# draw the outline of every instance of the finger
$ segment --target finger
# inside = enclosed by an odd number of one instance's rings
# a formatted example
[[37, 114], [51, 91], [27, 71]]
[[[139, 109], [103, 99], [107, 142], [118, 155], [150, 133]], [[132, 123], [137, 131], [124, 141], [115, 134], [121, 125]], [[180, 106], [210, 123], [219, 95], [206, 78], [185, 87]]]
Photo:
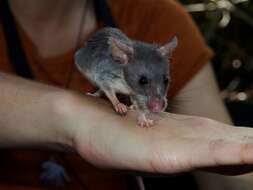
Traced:
[[253, 144], [246, 143], [242, 143], [226, 141], [221, 139], [212, 140], [190, 139], [186, 138], [176, 142], [174, 142], [172, 147], [171, 143], [166, 146], [160, 147], [160, 150], [154, 151], [153, 158], [150, 165], [151, 165], [150, 170], [154, 172], [168, 173], [172, 173], [183, 172], [191, 170], [198, 168], [213, 167], [231, 165], [246, 165], [253, 164]]

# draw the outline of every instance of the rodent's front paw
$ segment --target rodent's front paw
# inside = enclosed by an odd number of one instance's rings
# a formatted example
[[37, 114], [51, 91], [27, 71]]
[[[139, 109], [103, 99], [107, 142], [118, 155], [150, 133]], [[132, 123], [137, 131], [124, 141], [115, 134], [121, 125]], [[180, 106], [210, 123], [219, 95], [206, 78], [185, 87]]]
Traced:
[[114, 105], [114, 108], [116, 112], [122, 115], [125, 115], [128, 109], [127, 110], [127, 106], [122, 103], [117, 103], [119, 104]]
[[151, 127], [154, 123], [154, 121], [150, 119], [142, 118], [144, 117], [139, 117], [137, 121], [138, 126], [143, 127]]

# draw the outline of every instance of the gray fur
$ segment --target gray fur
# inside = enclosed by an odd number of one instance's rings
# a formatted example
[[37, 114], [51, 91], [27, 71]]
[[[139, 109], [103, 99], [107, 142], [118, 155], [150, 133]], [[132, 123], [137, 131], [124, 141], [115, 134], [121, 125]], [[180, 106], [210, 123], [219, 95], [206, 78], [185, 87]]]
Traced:
[[87, 41], [84, 48], [81, 48], [75, 55], [75, 63], [80, 72], [92, 83], [97, 86], [101, 89], [108, 88], [114, 88], [120, 84], [125, 89], [121, 88], [122, 93], [129, 93], [129, 88], [126, 83], [124, 77], [123, 70], [123, 66], [120, 64], [115, 62], [112, 57], [110, 52], [109, 47], [108, 41], [109, 37], [113, 37], [119, 39], [129, 45], [130, 41], [126, 35], [125, 35], [117, 29], [108, 27], [98, 31], [93, 35], [91, 39]]
[[[131, 96], [132, 101], [136, 103], [141, 110], [147, 110], [147, 104], [149, 97], [153, 95], [163, 99], [166, 97], [168, 88], [170, 83], [169, 62], [169, 56], [163, 56], [159, 51], [159, 46], [129, 39], [126, 35], [119, 30], [114, 28], [106, 27], [95, 33], [87, 42], [84, 48], [82, 48], [75, 54], [75, 63], [82, 74], [95, 85], [99, 87], [103, 91], [109, 90], [117, 93], [123, 93]], [[111, 37], [125, 44], [133, 49], [133, 55], [129, 55], [129, 63], [125, 64], [122, 64], [113, 59], [112, 53], [108, 41]], [[141, 87], [139, 83], [140, 76], [144, 76], [148, 78], [149, 84]], [[169, 82], [168, 86], [164, 84], [164, 79], [167, 75]], [[168, 55], [170, 55], [169, 51]]]

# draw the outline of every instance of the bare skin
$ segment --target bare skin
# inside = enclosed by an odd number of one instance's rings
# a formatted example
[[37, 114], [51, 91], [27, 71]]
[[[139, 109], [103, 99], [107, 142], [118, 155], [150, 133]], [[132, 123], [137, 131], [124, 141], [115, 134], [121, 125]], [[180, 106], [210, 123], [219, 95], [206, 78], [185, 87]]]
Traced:
[[[120, 155], [122, 151], [113, 144], [108, 143], [114, 139], [114, 133], [122, 133], [124, 138], [118, 140], [124, 148], [130, 146], [134, 150], [126, 153], [129, 157], [142, 159], [144, 166], [149, 161], [153, 154], [145, 153], [146, 148], [152, 149], [153, 140], [142, 141], [153, 135], [152, 128], [148, 129], [143, 136], [143, 130], [128, 125], [132, 122], [130, 114], [136, 114], [132, 111], [124, 119], [125, 123], [116, 116], [105, 102], [96, 100], [73, 93], [35, 83], [28, 83], [21, 79], [9, 77], [4, 79], [1, 74], [0, 85], [2, 89], [0, 93], [1, 105], [0, 110], [1, 136], [0, 145], [3, 147], [27, 145], [32, 146], [44, 146], [48, 144], [66, 145], [77, 149], [85, 159], [84, 147], [88, 147], [84, 139], [89, 136], [97, 151], [107, 152], [109, 158], [112, 153], [118, 155], [109, 162], [115, 162], [114, 168], [120, 166], [115, 164], [122, 161]], [[192, 147], [197, 151], [202, 152], [201, 156], [193, 161], [192, 167], [196, 167], [205, 161], [208, 166], [213, 166], [217, 164], [212, 163], [214, 157], [221, 160], [219, 164], [228, 164], [230, 158], [238, 159], [238, 164], [243, 164], [244, 157], [250, 153], [251, 137], [247, 134], [252, 134], [252, 130], [247, 128], [228, 128], [220, 123], [210, 124], [209, 120], [197, 117], [190, 117], [190, 119], [181, 119], [180, 115], [173, 115], [177, 118], [168, 117], [162, 122], [154, 133], [163, 135], [164, 139], [160, 139], [157, 143], [161, 143], [165, 146], [172, 146], [175, 154], [156, 162], [158, 166], [164, 160], [170, 161], [180, 157], [186, 165], [194, 153], [181, 154], [179, 150], [186, 150]], [[75, 47], [81, 19], [81, 0], [68, 1], [64, 0], [24, 0], [10, 0], [11, 8], [18, 22], [35, 45], [42, 57], [52, 57], [67, 52]], [[185, 104], [186, 101], [182, 101], [180, 107], [182, 113], [198, 115], [212, 118], [226, 123], [230, 122], [215, 88], [204, 88], [215, 86], [215, 81], [211, 81], [211, 85], [203, 85], [203, 81], [211, 79], [203, 78], [203, 74], [198, 74], [178, 95], [192, 104]], [[226, 177], [202, 172], [197, 178], [202, 189], [229, 189], [233, 190], [240, 189], [252, 189], [252, 176]], [[89, 13], [85, 20], [82, 30], [84, 39], [96, 26], [93, 9], [87, 9]], [[110, 134], [111, 139], [98, 139], [105, 132], [110, 132], [112, 125], [109, 124], [120, 125], [115, 132]], [[210, 103], [207, 108], [202, 106], [206, 103], [205, 98], [201, 99], [193, 93], [199, 91], [191, 89], [200, 88]], [[100, 136], [96, 136], [83, 125], [90, 122], [90, 126], [96, 126], [100, 132]], [[172, 165], [168, 163], [168, 173], [178, 170], [183, 171], [182, 167], [184, 164], [174, 166], [172, 161]], [[94, 123], [97, 113], [105, 120], [106, 127], [100, 127], [101, 123]], [[136, 170], [140, 169], [138, 164], [122, 163]], [[186, 138], [189, 131], [195, 131], [192, 138]], [[221, 139], [226, 139], [230, 136], [229, 146]], [[68, 118], [69, 125], [66, 125], [66, 121], [62, 114]], [[92, 120], [83, 117], [88, 113]], [[131, 137], [135, 137], [138, 143], [134, 143]], [[103, 144], [103, 140], [107, 140], [106, 149]], [[177, 134], [177, 136], [171, 139], [171, 134]], [[70, 107], [75, 111], [66, 112]], [[142, 130], [141, 135], [134, 130]], [[223, 146], [218, 146], [219, 139], [221, 144], [224, 142]], [[100, 166], [109, 166], [101, 162]], [[30, 104], [32, 99], [37, 104]], [[199, 124], [207, 127], [198, 128]], [[82, 138], [75, 136], [77, 132]], [[103, 130], [109, 125], [108, 131]], [[90, 109], [84, 109], [88, 104]], [[196, 132], [196, 126], [201, 133]], [[95, 162], [96, 158], [89, 157]], [[102, 108], [103, 112], [97, 112]], [[75, 123], [75, 129], [71, 128]], [[247, 163], [253, 163], [246, 159]], [[36, 122], [36, 127], [32, 124]]]
[[[93, 8], [92, 6], [88, 7], [86, 0], [75, 0], [71, 1], [65, 0], [35, 0], [37, 1], [29, 0], [10, 0], [10, 6], [15, 18], [36, 47], [41, 57], [45, 58], [52, 57], [68, 52], [76, 47], [77, 43], [77, 40], [80, 40], [79, 43], [85, 39], [96, 27], [96, 20]], [[78, 39], [78, 37], [80, 30], [82, 38]], [[83, 16], [85, 19], [81, 20]]]
[[[228, 114], [220, 97], [218, 88], [215, 79], [214, 74], [209, 64], [207, 64], [181, 91], [177, 97], [178, 101], [182, 100], [178, 111], [179, 113], [195, 115], [211, 118], [227, 124], [233, 124]], [[252, 189], [253, 185], [253, 177], [252, 173], [247, 174], [234, 177], [214, 174], [205, 172], [195, 172], [194, 174], [197, 181], [200, 189], [209, 190], [221, 190], [225, 189], [240, 190], [248, 190]], [[201, 94], [201, 96], [198, 95]]]
[[0, 119], [1, 130], [0, 137], [0, 143], [1, 147], [41, 147], [45, 146], [58, 147], [70, 147], [81, 155], [84, 159], [98, 167], [122, 169], [169, 174], [185, 171], [189, 171], [198, 168], [222, 166], [223, 165], [238, 165], [253, 164], [253, 129], [247, 128], [235, 128], [225, 124], [209, 119], [198, 117], [163, 113], [161, 116], [154, 118], [157, 127], [145, 128], [136, 127], [135, 117], [136, 112], [131, 110], [126, 117], [118, 116], [111, 108], [109, 103], [103, 100], [48, 86], [3, 74], [0, 74], [0, 87], [5, 90], [0, 93], [1, 98]]

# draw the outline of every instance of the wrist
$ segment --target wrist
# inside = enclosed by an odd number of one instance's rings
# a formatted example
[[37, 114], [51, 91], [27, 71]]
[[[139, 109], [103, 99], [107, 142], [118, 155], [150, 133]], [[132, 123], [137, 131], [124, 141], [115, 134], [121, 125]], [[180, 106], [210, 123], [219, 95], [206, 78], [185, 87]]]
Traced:
[[74, 102], [74, 93], [73, 93], [69, 91], [62, 90], [60, 91], [55, 93], [50, 97], [50, 101], [52, 116], [52, 126], [53, 130], [52, 135], [52, 140], [53, 144], [56, 144], [57, 148], [64, 149], [64, 150], [67, 148], [74, 149], [74, 125], [70, 123], [71, 119], [71, 114], [72, 116], [71, 110], [73, 110]]
[[94, 128], [97, 123], [96, 121], [100, 114], [103, 106], [97, 106], [95, 105], [101, 101], [97, 99], [95, 102], [93, 99], [75, 92], [71, 91], [62, 90], [54, 94], [52, 99], [51, 97], [53, 114], [55, 115], [54, 120], [55, 131], [54, 132], [54, 138], [57, 144], [65, 147], [69, 147], [72, 149], [76, 150], [78, 146], [76, 140], [82, 138], [85, 142], [89, 137], [89, 131], [91, 127]]

